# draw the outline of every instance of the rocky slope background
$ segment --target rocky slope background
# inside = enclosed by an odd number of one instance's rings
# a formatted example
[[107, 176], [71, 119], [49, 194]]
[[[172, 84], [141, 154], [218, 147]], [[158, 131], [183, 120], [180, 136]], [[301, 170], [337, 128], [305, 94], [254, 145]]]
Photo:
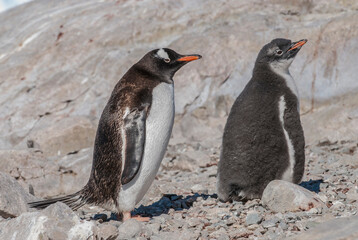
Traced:
[[[358, 80], [356, 70], [358, 59], [358, 2], [353, 0], [319, 1], [302, 0], [296, 1], [272, 0], [268, 1], [202, 0], [109, 1], [67, 0], [62, 1], [36, 0], [0, 14], [0, 239], [81, 239], [239, 239], [243, 238], [258, 239], [357, 239], [358, 177]], [[142, 203], [134, 212], [154, 217], [147, 223], [139, 223], [134, 220], [123, 224], [110, 213], [95, 207], [86, 207], [74, 212], [62, 204], [58, 203], [42, 211], [31, 211], [25, 203], [32, 200], [72, 193], [80, 189], [87, 181], [91, 166], [93, 141], [100, 114], [114, 86], [128, 68], [141, 58], [146, 52], [158, 47], [169, 47], [181, 53], [200, 53], [204, 58], [185, 67], [175, 75], [176, 120], [167, 153], [157, 178]], [[306, 138], [306, 173], [300, 188], [280, 181], [271, 182], [262, 200], [226, 204], [218, 203], [215, 193], [215, 176], [224, 124], [232, 103], [249, 80], [256, 55], [262, 46], [277, 36], [297, 40], [304, 38], [309, 40], [300, 52], [291, 67], [291, 72], [297, 83], [301, 100], [301, 116]]]

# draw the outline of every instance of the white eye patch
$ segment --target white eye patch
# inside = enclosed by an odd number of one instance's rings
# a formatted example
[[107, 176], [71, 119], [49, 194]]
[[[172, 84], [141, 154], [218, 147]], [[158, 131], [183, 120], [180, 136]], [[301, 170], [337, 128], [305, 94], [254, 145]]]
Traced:
[[161, 49], [158, 50], [157, 53], [158, 56], [163, 59], [169, 59], [170, 62], [169, 54], [168, 56], [168, 54], [165, 50], [161, 48]]

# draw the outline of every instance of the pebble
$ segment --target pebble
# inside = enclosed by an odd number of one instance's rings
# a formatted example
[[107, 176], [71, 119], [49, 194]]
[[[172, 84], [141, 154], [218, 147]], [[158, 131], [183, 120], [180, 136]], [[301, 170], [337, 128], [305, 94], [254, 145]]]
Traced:
[[246, 217], [245, 224], [246, 222], [246, 225], [258, 224], [259, 223], [262, 221], [262, 217], [260, 213], [256, 212], [249, 212]]
[[286, 223], [282, 221], [281, 221], [278, 226], [283, 230], [287, 230], [288, 228], [288, 227], [287, 223]]
[[[311, 170], [320, 169], [326, 170], [321, 175], [315, 178], [311, 175], [307, 175], [304, 186], [318, 192], [315, 196], [330, 208], [325, 209], [313, 206], [306, 211], [275, 212], [265, 208], [262, 201], [256, 199], [245, 202], [237, 201], [230, 203], [219, 202], [215, 194], [209, 195], [215, 191], [216, 178], [201, 179], [203, 175], [178, 171], [163, 172], [157, 181], [161, 192], [170, 193], [162, 196], [153, 194], [139, 207], [133, 212], [147, 216], [153, 216], [148, 223], [141, 223], [134, 220], [130, 220], [124, 223], [117, 221], [113, 213], [109, 219], [110, 212], [104, 212], [100, 209], [84, 210], [77, 211], [78, 215], [85, 221], [98, 220], [93, 222], [102, 229], [102, 233], [113, 232], [113, 228], [120, 233], [119, 239], [131, 238], [140, 239], [224, 239], [242, 238], [261, 239], [287, 239], [304, 231], [313, 228], [327, 216], [335, 216], [348, 217], [357, 213], [357, 206], [358, 190], [354, 176], [358, 177], [358, 170], [349, 172], [350, 167], [340, 163], [341, 157], [330, 158], [326, 156], [328, 150], [323, 150], [319, 153], [309, 154], [307, 173], [312, 173]], [[336, 159], [329, 164], [335, 164], [344, 170], [337, 171], [333, 166], [327, 171], [328, 166], [327, 159]], [[318, 156], [321, 160], [320, 167], [315, 167]], [[174, 176], [176, 180], [172, 182], [168, 181]], [[178, 187], [177, 183], [185, 186]], [[326, 179], [323, 183], [320, 179]]]
[[279, 220], [275, 218], [275, 219], [266, 220], [261, 223], [264, 228], [268, 228], [275, 227], [276, 225], [279, 221]]
[[330, 209], [333, 211], [338, 211], [340, 212], [344, 210], [345, 206], [345, 204], [339, 201], [335, 201], [331, 207]]

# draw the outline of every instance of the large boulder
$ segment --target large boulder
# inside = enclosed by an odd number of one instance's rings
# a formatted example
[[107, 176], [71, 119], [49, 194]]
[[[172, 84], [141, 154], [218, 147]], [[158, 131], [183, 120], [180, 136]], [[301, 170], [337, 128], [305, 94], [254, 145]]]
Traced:
[[6, 173], [0, 172], [0, 216], [4, 218], [14, 217], [18, 216], [22, 213], [29, 211], [29, 207], [27, 204], [28, 202], [37, 200], [38, 199], [27, 192], [17, 183], [15, 179], [14, 179]]
[[67, 239], [71, 240], [100, 239], [104, 236], [110, 236], [113, 240], [117, 235], [117, 228], [109, 228], [106, 232], [100, 231], [95, 221], [88, 221], [82, 220], [65, 204], [58, 202], [48, 207], [44, 210], [40, 212], [25, 213], [14, 219], [0, 222], [0, 239], [26, 240], [39, 239]]

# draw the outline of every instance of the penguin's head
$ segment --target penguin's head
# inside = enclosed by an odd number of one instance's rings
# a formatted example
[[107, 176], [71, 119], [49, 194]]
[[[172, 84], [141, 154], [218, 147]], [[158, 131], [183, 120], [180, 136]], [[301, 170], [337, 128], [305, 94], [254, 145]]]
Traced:
[[264, 46], [259, 53], [255, 64], [255, 68], [263, 65], [265, 66], [269, 65], [271, 67], [277, 68], [281, 68], [281, 70], [287, 70], [291, 64], [294, 58], [301, 48], [307, 41], [306, 38], [296, 42], [291, 42], [291, 40], [279, 38], [273, 40], [269, 43]]
[[158, 79], [167, 82], [171, 82], [175, 72], [179, 70], [183, 66], [187, 63], [201, 58], [201, 56], [197, 54], [182, 55], [177, 53], [173, 50], [168, 48], [162, 48], [156, 49], [151, 51], [144, 56], [138, 63], [139, 66], [146, 69], [146, 70], [151, 72], [152, 74], [161, 77]]

